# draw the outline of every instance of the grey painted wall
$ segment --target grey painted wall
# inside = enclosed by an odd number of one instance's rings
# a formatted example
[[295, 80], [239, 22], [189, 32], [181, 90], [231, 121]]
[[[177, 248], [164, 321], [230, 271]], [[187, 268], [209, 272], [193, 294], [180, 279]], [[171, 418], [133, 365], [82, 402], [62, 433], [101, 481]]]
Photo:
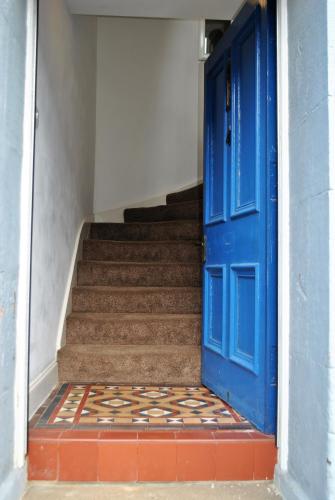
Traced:
[[[42, 0], [40, 4], [40, 14], [37, 89], [37, 105], [39, 112], [39, 125], [36, 138], [33, 231], [30, 366], [30, 380], [33, 381], [56, 360], [56, 347], [61, 313], [77, 235], [83, 219], [93, 213], [95, 120], [96, 44], [96, 18], [75, 16], [69, 13], [66, 0]], [[44, 387], [44, 398], [48, 392], [48, 387]]]
[[331, 303], [330, 250], [331, 206], [332, 191], [329, 155], [334, 142], [329, 119], [334, 111], [330, 108], [329, 91], [329, 69], [335, 62], [332, 58], [330, 29], [334, 31], [334, 23], [331, 24], [328, 9], [332, 1], [297, 0], [288, 2], [290, 137], [290, 204], [291, 278], [290, 371], [289, 437], [288, 471], [283, 483], [287, 498], [304, 498], [312, 500], [323, 500], [335, 498], [335, 491], [331, 491], [329, 477], [334, 476], [334, 458], [330, 450], [331, 401], [329, 361], [330, 357], [331, 335], [330, 314], [335, 305]]
[[0, 243], [0, 498], [13, 500], [18, 497], [24, 478], [23, 472], [15, 471], [13, 463], [14, 411], [13, 391], [15, 368], [16, 318], [16, 302], [19, 268], [20, 206], [20, 192], [23, 130], [22, 125], [23, 116], [25, 69], [26, 37], [26, 2], [22, 0], [0, 1], [0, 163], [0, 226], [1, 230]]

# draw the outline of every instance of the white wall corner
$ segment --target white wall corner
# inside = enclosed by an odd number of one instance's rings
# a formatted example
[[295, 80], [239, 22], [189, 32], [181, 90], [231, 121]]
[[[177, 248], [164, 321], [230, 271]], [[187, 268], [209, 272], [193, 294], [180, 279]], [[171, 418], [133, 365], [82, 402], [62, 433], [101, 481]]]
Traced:
[[58, 330], [56, 348], [57, 352], [65, 343], [66, 339], [66, 318], [71, 313], [72, 307], [72, 289], [77, 283], [77, 267], [78, 261], [82, 259], [83, 251], [83, 241], [89, 237], [90, 227], [91, 221], [92, 223], [95, 217], [91, 216], [84, 219], [81, 223], [77, 233], [69, 270], [60, 317], [58, 326]]
[[42, 371], [35, 380], [30, 383], [29, 388], [29, 419], [34, 415], [37, 410], [46, 399], [58, 383], [58, 372], [57, 363], [58, 362], [54, 361]]

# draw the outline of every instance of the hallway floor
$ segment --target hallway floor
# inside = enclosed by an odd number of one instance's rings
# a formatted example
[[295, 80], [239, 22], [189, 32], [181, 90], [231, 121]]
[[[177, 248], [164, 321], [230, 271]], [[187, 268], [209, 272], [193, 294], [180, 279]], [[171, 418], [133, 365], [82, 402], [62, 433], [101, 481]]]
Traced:
[[63, 384], [53, 392], [51, 396], [37, 413], [32, 426], [36, 428], [90, 429], [111, 430], [123, 427], [141, 429], [167, 428], [172, 429], [202, 428], [219, 429], [252, 429], [251, 424], [242, 417], [228, 405], [204, 387], [136, 386], [117, 386], [102, 384]]
[[62, 500], [65, 498], [72, 498], [86, 500], [111, 500], [173, 500], [177, 499], [186, 500], [201, 500], [205, 499], [212, 500], [268, 500], [273, 499], [280, 500], [280, 496], [272, 483], [268, 482], [239, 483], [235, 482], [215, 483], [190, 483], [150, 484], [150, 483], [139, 485], [113, 485], [63, 484], [33, 483], [29, 484], [24, 500], [43, 500], [47, 498], [50, 500]]
[[203, 387], [133, 386], [114, 386], [103, 384], [82, 384], [66, 383], [55, 390], [31, 420], [29, 432], [29, 479], [42, 481], [123, 482], [159, 482], [272, 480], [277, 453], [274, 436], [265, 435], [259, 432], [225, 403]]

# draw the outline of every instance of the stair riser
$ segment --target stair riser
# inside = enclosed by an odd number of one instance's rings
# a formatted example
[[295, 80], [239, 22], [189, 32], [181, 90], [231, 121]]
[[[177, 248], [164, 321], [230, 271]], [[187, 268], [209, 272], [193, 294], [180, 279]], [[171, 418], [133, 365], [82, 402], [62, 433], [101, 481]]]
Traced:
[[124, 222], [152, 222], [157, 221], [180, 220], [188, 220], [190, 219], [201, 220], [202, 216], [202, 207], [200, 203], [193, 203], [170, 205], [156, 207], [127, 209], [124, 212]]
[[100, 319], [79, 319], [70, 317], [67, 321], [67, 326], [66, 335], [68, 344], [131, 345], [199, 345], [201, 336], [201, 318], [176, 318], [150, 319], [142, 320], [137, 318], [119, 319], [111, 321]]
[[99, 312], [124, 313], [128, 312], [133, 313], [137, 312], [152, 313], [201, 313], [201, 290], [197, 288], [192, 289], [176, 288], [172, 290], [164, 290], [146, 291], [142, 289], [138, 291], [124, 291], [120, 289], [116, 291], [102, 290], [94, 290], [75, 288], [73, 291], [73, 312]]
[[108, 223], [92, 224], [91, 229], [91, 238], [94, 239], [113, 240], [124, 241], [131, 240], [129, 241], [148, 240], [152, 241], [179, 240], [201, 240], [201, 224], [191, 221], [179, 223], [156, 223], [150, 224], [142, 223], [120, 224]]
[[113, 382], [113, 385], [119, 384], [132, 385], [142, 385], [155, 383], [155, 385], [186, 385], [195, 386], [200, 384], [200, 349], [195, 352], [192, 350], [192, 355], [181, 355], [176, 351], [175, 355], [170, 354], [165, 356], [150, 353], [146, 356], [133, 354], [114, 356], [96, 355], [93, 360], [91, 354], [86, 355], [82, 352], [78, 358], [72, 353], [68, 353], [65, 351], [60, 351], [58, 358], [59, 378], [61, 382], [75, 381], [78, 382], [96, 381]]
[[192, 265], [143, 265], [139, 266], [134, 264], [118, 265], [97, 263], [81, 262], [78, 266], [78, 285], [85, 285], [133, 286], [201, 286], [201, 269], [198, 264]]
[[193, 243], [172, 243], [168, 244], [151, 242], [147, 243], [137, 242], [139, 243], [121, 243], [109, 241], [89, 240], [84, 240], [83, 257], [86, 260], [106, 260], [132, 262], [189, 262], [200, 262], [201, 258], [201, 248], [199, 244]]
[[167, 195], [166, 200], [167, 204], [180, 203], [195, 200], [201, 200], [203, 197], [203, 186], [201, 183], [201, 185], [178, 192], [169, 194]]

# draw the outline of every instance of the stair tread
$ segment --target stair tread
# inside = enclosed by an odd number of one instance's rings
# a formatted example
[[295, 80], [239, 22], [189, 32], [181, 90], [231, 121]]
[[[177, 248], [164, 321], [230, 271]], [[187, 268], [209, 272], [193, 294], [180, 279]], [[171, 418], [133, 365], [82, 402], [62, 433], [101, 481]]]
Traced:
[[182, 313], [177, 314], [157, 313], [73, 313], [68, 316], [67, 321], [67, 343], [74, 344], [125, 345], [199, 345], [201, 336], [201, 315], [193, 313], [188, 314]]

